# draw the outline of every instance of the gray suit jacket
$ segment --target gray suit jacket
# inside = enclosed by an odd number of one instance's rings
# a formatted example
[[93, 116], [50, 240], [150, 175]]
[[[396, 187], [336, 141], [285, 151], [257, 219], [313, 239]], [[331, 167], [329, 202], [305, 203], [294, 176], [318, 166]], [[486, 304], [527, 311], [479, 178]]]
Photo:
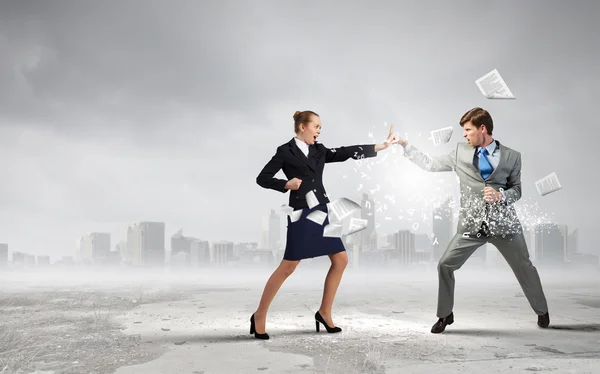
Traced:
[[[522, 227], [513, 204], [521, 198], [521, 154], [514, 150], [503, 145], [496, 141], [500, 152], [500, 160], [498, 165], [490, 176], [485, 181], [473, 163], [476, 149], [465, 143], [458, 143], [456, 149], [446, 155], [436, 157], [432, 157], [420, 151], [412, 145], [407, 146], [405, 150], [405, 157], [423, 169], [432, 172], [455, 171], [459, 178], [461, 195], [457, 229], [457, 233], [467, 233], [476, 234], [479, 230], [483, 221], [487, 222], [491, 235], [498, 236], [522, 233]], [[505, 200], [494, 203], [488, 203], [483, 198], [483, 190], [487, 185], [498, 191], [503, 190], [505, 195]]]

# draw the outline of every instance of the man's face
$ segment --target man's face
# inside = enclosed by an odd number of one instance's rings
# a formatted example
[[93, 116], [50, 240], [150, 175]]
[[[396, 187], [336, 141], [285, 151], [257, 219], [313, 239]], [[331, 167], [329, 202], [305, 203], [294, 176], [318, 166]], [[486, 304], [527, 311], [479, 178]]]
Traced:
[[471, 147], [475, 147], [483, 145], [484, 140], [484, 135], [488, 132], [483, 124], [479, 129], [471, 123], [471, 120], [463, 125], [463, 135]]

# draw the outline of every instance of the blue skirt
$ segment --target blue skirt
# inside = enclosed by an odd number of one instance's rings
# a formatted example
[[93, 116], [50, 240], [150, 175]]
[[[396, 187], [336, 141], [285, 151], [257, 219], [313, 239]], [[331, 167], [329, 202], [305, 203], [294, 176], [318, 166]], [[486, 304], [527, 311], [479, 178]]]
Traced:
[[316, 210], [320, 210], [327, 213], [327, 205], [319, 205], [312, 208], [303, 208], [300, 219], [295, 222], [291, 222], [291, 217], [287, 215], [287, 238], [284, 256], [285, 260], [293, 261], [333, 254], [345, 251], [345, 248], [341, 239], [336, 237], [323, 237], [324, 228], [329, 222], [328, 216], [321, 225], [306, 218], [308, 214]]

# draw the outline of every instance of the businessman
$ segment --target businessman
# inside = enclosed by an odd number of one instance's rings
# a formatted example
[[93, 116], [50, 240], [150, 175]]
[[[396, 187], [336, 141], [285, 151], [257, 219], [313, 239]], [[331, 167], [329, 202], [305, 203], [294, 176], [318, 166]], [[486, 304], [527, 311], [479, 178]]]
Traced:
[[396, 135], [394, 142], [403, 145], [405, 157], [424, 170], [432, 172], [456, 171], [460, 182], [461, 204], [457, 232], [441, 257], [438, 264], [439, 285], [437, 314], [438, 320], [431, 329], [431, 333], [442, 333], [446, 327], [454, 322], [453, 312], [455, 279], [454, 274], [477, 249], [488, 242], [497, 247], [513, 271], [531, 307], [538, 316], [538, 326], [545, 328], [549, 326], [549, 316], [547, 303], [538, 273], [530, 260], [522, 228], [513, 204], [521, 198], [521, 156], [519, 152], [505, 146], [493, 138], [493, 121], [491, 115], [483, 108], [473, 108], [463, 115], [460, 121], [467, 142], [458, 144], [455, 150], [444, 156], [430, 157], [403, 139]]

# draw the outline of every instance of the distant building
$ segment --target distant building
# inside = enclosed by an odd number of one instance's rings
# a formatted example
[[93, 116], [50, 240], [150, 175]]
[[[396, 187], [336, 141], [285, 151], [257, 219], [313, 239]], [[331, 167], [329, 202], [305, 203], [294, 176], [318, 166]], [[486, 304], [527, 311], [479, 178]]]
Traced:
[[415, 244], [415, 234], [408, 230], [398, 230], [395, 234], [394, 240], [394, 244], [395, 250], [392, 257], [392, 261], [402, 267], [406, 267], [411, 265], [416, 257]]
[[[182, 228], [171, 237], [171, 266], [175, 265], [184, 266], [182, 265], [193, 267], [206, 267], [210, 266], [211, 262], [210, 247], [208, 241], [202, 240], [192, 237], [184, 236]], [[173, 262], [174, 259], [176, 263]]]
[[535, 231], [535, 242], [536, 262], [540, 264], [554, 266], [561, 266], [565, 264], [567, 257], [567, 243], [568, 235], [567, 226], [551, 223], [547, 224], [537, 225]]
[[110, 233], [89, 233], [82, 236], [79, 241], [80, 246], [79, 249], [79, 253], [80, 259], [84, 264], [97, 266], [106, 263], [111, 249], [111, 238]]
[[191, 247], [190, 264], [193, 267], [200, 267], [205, 268], [211, 266], [211, 254], [209, 242], [205, 240], [196, 240], [191, 243]]
[[132, 265], [146, 267], [163, 267], [165, 263], [166, 250], [165, 249], [165, 223], [161, 222], [139, 222], [129, 226], [127, 233], [127, 251]]
[[44, 255], [41, 255], [37, 256], [37, 266], [40, 267], [49, 267], [50, 265], [50, 256]]
[[360, 245], [360, 252], [364, 252], [366, 251], [378, 249], [377, 237], [375, 225], [375, 203], [374, 198], [367, 193], [363, 193], [360, 206], [361, 204], [360, 218], [367, 220], [367, 225], [365, 229], [355, 234]]
[[5, 267], [7, 266], [8, 262], [8, 244], [2, 243], [0, 243], [0, 268]]
[[269, 241], [269, 245], [268, 249], [273, 251], [281, 249], [282, 245], [281, 236], [281, 220], [280, 215], [276, 214], [274, 210], [271, 210], [269, 217], [268, 232]]
[[572, 231], [572, 232], [568, 234], [567, 243], [567, 249], [566, 253], [567, 261], [572, 261], [574, 256], [578, 253], [578, 242], [579, 240], [578, 235], [578, 229], [576, 229]]
[[230, 262], [235, 260], [233, 252], [234, 244], [233, 242], [224, 241], [221, 241], [213, 243], [213, 252], [212, 263], [218, 266], [227, 266]]

